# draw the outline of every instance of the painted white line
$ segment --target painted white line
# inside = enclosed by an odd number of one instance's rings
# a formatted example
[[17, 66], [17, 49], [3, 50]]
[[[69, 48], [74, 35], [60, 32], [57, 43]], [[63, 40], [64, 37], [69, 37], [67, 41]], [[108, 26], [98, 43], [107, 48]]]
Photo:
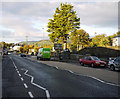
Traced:
[[32, 82], [32, 84], [36, 86], [41, 89], [46, 90], [46, 88], [40, 86], [35, 83]]
[[23, 81], [24, 80], [21, 76], [21, 80]]
[[25, 84], [27, 83], [24, 83], [25, 88], [27, 88], [29, 87]]
[[16, 72], [19, 74], [19, 71]]
[[115, 84], [106, 82], [102, 80], [92, 76], [80, 74], [73, 73], [76, 75], [84, 76], [87, 77], [92, 78], [102, 83], [109, 85], [120, 87], [120, 85]]
[[60, 69], [56, 66], [55, 68], [58, 69]]
[[18, 75], [21, 76], [21, 74]]
[[74, 72], [70, 70], [65, 69], [63, 70], [69, 71], [69, 72], [74, 74], [77, 75], [83, 76], [87, 77], [92, 78], [102, 83], [109, 85], [116, 86], [120, 87], [120, 85], [115, 84], [106, 82], [102, 80], [92, 76], [80, 74], [74, 73]]
[[75, 73], [73, 71], [69, 70], [67, 70], [71, 73]]
[[25, 72], [24, 74], [30, 77], [31, 77], [31, 84], [45, 91], [47, 99], [50, 99], [50, 95], [48, 90], [45, 88], [33, 82], [34, 81], [34, 77], [26, 73], [29, 71], [25, 69], [24, 68]]
[[31, 92], [28, 92], [28, 93], [31, 98], [35, 98], [34, 97]]
[[50, 95], [48, 90], [46, 90], [46, 93], [47, 99], [50, 99]]
[[18, 69], [15, 70], [18, 71]]

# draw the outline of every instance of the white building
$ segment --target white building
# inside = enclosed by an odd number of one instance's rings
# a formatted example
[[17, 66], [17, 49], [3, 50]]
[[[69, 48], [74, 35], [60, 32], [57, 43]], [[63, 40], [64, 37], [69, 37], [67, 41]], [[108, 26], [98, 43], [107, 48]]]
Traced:
[[113, 46], [120, 46], [120, 35], [118, 36], [113, 37]]
[[19, 51], [21, 46], [14, 46], [13, 49], [13, 51], [16, 51], [14, 50]]

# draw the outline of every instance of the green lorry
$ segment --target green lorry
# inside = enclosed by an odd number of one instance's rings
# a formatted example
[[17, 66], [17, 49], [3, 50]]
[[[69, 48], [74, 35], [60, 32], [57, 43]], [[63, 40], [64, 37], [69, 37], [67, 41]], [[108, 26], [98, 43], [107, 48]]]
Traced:
[[50, 57], [51, 53], [50, 48], [41, 48], [38, 50], [37, 59], [46, 59], [50, 60]]

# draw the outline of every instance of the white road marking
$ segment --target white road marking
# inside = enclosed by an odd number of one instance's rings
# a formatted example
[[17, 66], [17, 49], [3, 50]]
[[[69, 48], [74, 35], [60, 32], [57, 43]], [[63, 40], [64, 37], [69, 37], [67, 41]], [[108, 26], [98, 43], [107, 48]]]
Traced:
[[24, 74], [30, 77], [31, 77], [31, 84], [39, 88], [44, 90], [46, 94], [47, 99], [50, 99], [50, 95], [48, 90], [45, 88], [33, 82], [34, 81], [34, 77], [26, 73], [29, 71], [25, 69], [21, 69], [26, 71], [25, 72]]
[[21, 76], [20, 72], [19, 75], [20, 76]]
[[25, 88], [27, 88], [29, 87], [25, 84], [27, 83], [24, 83]]
[[35, 98], [34, 97], [31, 92], [28, 92], [28, 93], [31, 98]]
[[102, 80], [92, 76], [80, 74], [73, 73], [76, 75], [84, 76], [87, 77], [92, 78], [102, 83], [109, 85], [120, 87], [120, 85], [115, 84], [106, 82]]
[[48, 90], [46, 90], [47, 99], [50, 99], [50, 95]]
[[56, 66], [55, 68], [58, 69], [60, 69]]
[[68, 71], [76, 75], [78, 75], [88, 77], [92, 78], [102, 83], [109, 85], [116, 86], [120, 87], [120, 85], [115, 84], [106, 82], [102, 80], [92, 76], [80, 74], [78, 74], [70, 70], [64, 69], [62, 69]]
[[24, 80], [21, 76], [21, 80], [23, 81]]
[[69, 70], [67, 70], [71, 73], [75, 73], [73, 71]]
[[19, 71], [16, 72], [19, 74]]

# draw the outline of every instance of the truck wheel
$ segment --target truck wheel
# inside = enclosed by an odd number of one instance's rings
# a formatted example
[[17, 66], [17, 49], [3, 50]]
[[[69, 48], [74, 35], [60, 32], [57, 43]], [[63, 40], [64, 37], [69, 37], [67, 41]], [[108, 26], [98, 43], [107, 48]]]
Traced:
[[93, 67], [95, 67], [94, 63], [91, 63], [91, 67], [95, 68]]
[[84, 63], [82, 62], [80, 62], [80, 65], [84, 66]]
[[111, 65], [110, 68], [110, 70], [114, 71], [115, 69], [114, 65]]

